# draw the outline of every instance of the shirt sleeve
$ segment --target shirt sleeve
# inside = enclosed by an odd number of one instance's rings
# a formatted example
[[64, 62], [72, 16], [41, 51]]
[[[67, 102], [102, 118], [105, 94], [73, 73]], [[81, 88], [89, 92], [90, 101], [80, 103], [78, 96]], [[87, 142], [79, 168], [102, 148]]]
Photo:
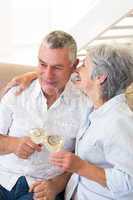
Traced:
[[106, 169], [105, 172], [106, 177], [107, 181], [107, 186], [112, 192], [116, 198], [119, 198], [127, 195], [128, 194], [133, 192], [133, 177], [129, 175], [123, 171], [122, 171], [118, 169], [113, 168], [111, 169]]
[[109, 126], [111, 125], [110, 129], [108, 126], [108, 128], [111, 133], [111, 137], [109, 137], [105, 144], [104, 149], [105, 147], [105, 155], [106, 159], [110, 164], [110, 168], [106, 169], [105, 168], [105, 173], [107, 182], [107, 186], [117, 198], [121, 196], [131, 193], [129, 192], [133, 192], [133, 119], [132, 117], [128, 117], [126, 118], [122, 118], [114, 122], [111, 122]]
[[15, 93], [15, 88], [12, 89], [6, 94], [5, 95], [1, 100], [0, 103], [0, 134], [8, 134], [8, 132], [10, 128], [12, 123], [13, 109], [14, 106], [16, 102], [15, 103], [15, 98], [14, 91]]

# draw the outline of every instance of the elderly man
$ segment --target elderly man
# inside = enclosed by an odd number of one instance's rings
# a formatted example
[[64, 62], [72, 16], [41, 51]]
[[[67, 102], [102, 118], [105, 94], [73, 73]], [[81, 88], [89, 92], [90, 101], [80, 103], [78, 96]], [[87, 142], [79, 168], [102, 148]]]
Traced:
[[[71, 75], [74, 71], [78, 63], [76, 56], [77, 49], [76, 44], [71, 35], [61, 31], [54, 31], [47, 35], [43, 40], [40, 47], [38, 57], [39, 62], [38, 69], [38, 79], [32, 82], [32, 84], [23, 93], [16, 97], [14, 93], [18, 88], [16, 87], [12, 88], [2, 99], [0, 105], [0, 165], [0, 182], [1, 186], [0, 191], [1, 199], [32, 199], [34, 194], [34, 200], [55, 199], [56, 195], [63, 190], [69, 177], [69, 174], [64, 173], [57, 168], [48, 163], [49, 152], [45, 146], [41, 144], [36, 144], [29, 136], [29, 132], [33, 129], [38, 128], [42, 130], [46, 130], [51, 133], [61, 135], [64, 139], [64, 149], [71, 151], [74, 151], [75, 142], [75, 138], [80, 126], [90, 111], [89, 106], [84, 95], [81, 94], [69, 80]], [[19, 194], [17, 191], [23, 188], [23, 181], [26, 188], [26, 192]], [[29, 187], [29, 193], [27, 187]]]

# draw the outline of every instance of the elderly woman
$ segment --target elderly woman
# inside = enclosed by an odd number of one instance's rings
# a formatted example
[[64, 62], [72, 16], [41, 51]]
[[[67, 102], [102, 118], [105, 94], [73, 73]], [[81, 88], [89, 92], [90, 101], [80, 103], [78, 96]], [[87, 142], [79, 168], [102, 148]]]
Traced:
[[93, 103], [93, 110], [88, 119], [81, 128], [78, 134], [76, 144], [75, 154], [68, 152], [57, 152], [52, 154], [50, 159], [53, 164], [58, 166], [64, 170], [73, 173], [66, 189], [66, 200], [74, 199], [79, 200], [133, 200], [133, 113], [129, 108], [127, 104], [124, 92], [127, 87], [133, 80], [133, 58], [128, 50], [124, 48], [119, 48], [107, 45], [102, 45], [90, 48], [82, 66], [78, 68], [77, 72], [79, 77], [77, 84], [80, 89], [84, 92]]

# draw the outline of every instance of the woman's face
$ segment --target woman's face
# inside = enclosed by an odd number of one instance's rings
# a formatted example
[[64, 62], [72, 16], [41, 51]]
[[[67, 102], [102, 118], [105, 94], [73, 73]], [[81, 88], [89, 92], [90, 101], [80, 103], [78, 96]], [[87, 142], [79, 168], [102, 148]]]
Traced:
[[83, 63], [76, 71], [79, 77], [79, 80], [77, 81], [76, 82], [77, 87], [82, 91], [88, 96], [90, 97], [96, 93], [97, 91], [97, 85], [96, 80], [91, 79], [92, 69], [93, 71], [93, 66], [91, 61], [89, 57], [86, 57], [84, 61], [83, 62]]

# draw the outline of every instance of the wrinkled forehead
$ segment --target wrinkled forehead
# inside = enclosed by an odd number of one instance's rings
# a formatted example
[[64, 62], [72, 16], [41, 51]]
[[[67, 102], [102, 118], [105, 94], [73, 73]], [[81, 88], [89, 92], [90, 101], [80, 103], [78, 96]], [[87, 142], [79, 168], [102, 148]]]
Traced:
[[51, 59], [49, 58], [54, 59], [65, 60], [70, 63], [71, 63], [71, 55], [70, 57], [71, 52], [69, 48], [51, 48], [48, 46], [40, 46], [39, 52], [38, 53], [38, 57], [40, 57], [43, 61], [43, 58], [47, 58]]
[[71, 63], [69, 56], [69, 50], [66, 48], [64, 48], [60, 49], [62, 48], [53, 49], [46, 47], [41, 47], [39, 51], [38, 58], [40, 60], [46, 63], [47, 64], [51, 65], [55, 65], [60, 64], [64, 66], [66, 65], [70, 65]]

